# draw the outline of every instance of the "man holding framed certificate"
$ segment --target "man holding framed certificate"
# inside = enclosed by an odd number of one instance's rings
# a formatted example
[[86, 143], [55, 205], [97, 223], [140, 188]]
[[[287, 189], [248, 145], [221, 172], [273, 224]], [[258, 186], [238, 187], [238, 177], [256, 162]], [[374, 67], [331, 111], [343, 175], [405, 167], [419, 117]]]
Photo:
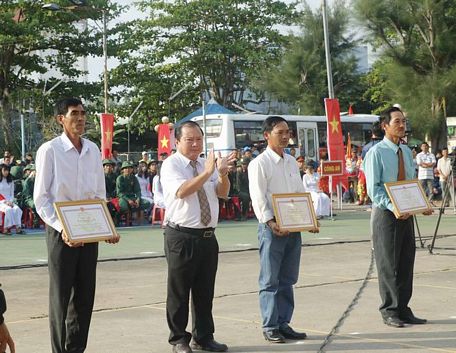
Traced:
[[[413, 271], [416, 247], [412, 214], [417, 212], [413, 209], [400, 209], [400, 205], [417, 203], [416, 209], [426, 215], [430, 215], [433, 210], [426, 207], [420, 209], [421, 203], [414, 200], [392, 200], [389, 196], [385, 184], [403, 184], [410, 180], [412, 185], [415, 177], [415, 170], [411, 151], [407, 146], [400, 143], [405, 134], [406, 120], [400, 109], [396, 107], [391, 107], [382, 114], [382, 124], [386, 137], [367, 152], [363, 167], [366, 176], [367, 192], [373, 203], [371, 218], [371, 222], [374, 250], [378, 274], [379, 289], [382, 303], [379, 309], [385, 324], [394, 327], [402, 327], [406, 324], [425, 324], [426, 320], [415, 317], [408, 305], [412, 295], [413, 281]], [[419, 201], [416, 193], [404, 193], [395, 194], [403, 197], [412, 196]], [[421, 192], [418, 188], [416, 192]]]
[[[63, 126], [63, 134], [43, 144], [37, 151], [34, 197], [37, 212], [46, 224], [48, 256], [49, 286], [49, 316], [52, 353], [76, 352], [83, 353], [86, 347], [94, 300], [98, 251], [98, 236], [102, 235], [98, 230], [110, 235], [106, 241], [110, 243], [117, 243], [119, 239], [108, 213], [105, 205], [93, 205], [97, 199], [105, 200], [106, 196], [104, 175], [100, 151], [94, 143], [80, 136], [85, 132], [86, 113], [81, 101], [75, 98], [68, 98], [57, 102], [55, 109], [57, 123]], [[68, 211], [70, 222], [63, 224], [54, 206], [62, 203], [73, 204]], [[92, 204], [81, 202], [81, 200], [92, 200]]]
[[[307, 338], [305, 333], [297, 332], [289, 326], [294, 309], [293, 286], [298, 280], [301, 251], [301, 235], [298, 229], [305, 229], [306, 219], [297, 219], [301, 216], [310, 212], [293, 212], [295, 218], [288, 220], [275, 218], [274, 205], [274, 200], [281, 199], [275, 204], [285, 210], [311, 210], [311, 216], [307, 217], [308, 222], [315, 218], [312, 202], [302, 194], [305, 190], [295, 158], [283, 152], [289, 143], [290, 131], [287, 121], [281, 117], [271, 116], [264, 121], [262, 128], [264, 137], [267, 142], [266, 150], [250, 162], [248, 169], [250, 194], [254, 211], [259, 223], [258, 231], [260, 260], [259, 292], [260, 308], [262, 316], [263, 337], [271, 343], [284, 343], [286, 339], [300, 340]], [[280, 227], [284, 224], [294, 224], [291, 228]], [[319, 231], [312, 226], [311, 231]], [[276, 216], [281, 216], [279, 211]]]

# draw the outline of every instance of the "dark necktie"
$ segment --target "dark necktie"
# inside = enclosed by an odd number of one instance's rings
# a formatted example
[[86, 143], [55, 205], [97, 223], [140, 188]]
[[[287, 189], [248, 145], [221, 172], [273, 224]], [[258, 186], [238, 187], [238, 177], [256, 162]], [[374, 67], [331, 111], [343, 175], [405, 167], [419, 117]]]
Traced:
[[405, 174], [405, 169], [403, 155], [401, 148], [399, 146], [398, 150], [397, 155], [398, 153], [398, 173], [397, 180], [400, 181], [405, 180], [406, 175]]
[[[197, 192], [197, 194], [200, 206], [201, 222], [206, 226], [210, 223], [211, 219], [211, 212], [209, 203], [203, 186]], [[194, 177], [198, 176], [198, 172], [196, 166], [197, 161], [190, 161], [190, 163], [193, 169], [193, 173]]]

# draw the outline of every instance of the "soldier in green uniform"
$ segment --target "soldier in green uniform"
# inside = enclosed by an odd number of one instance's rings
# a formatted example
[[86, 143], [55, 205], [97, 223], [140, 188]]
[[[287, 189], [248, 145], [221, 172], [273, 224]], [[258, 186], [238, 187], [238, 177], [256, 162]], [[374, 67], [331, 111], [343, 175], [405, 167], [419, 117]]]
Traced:
[[33, 198], [34, 189], [35, 181], [35, 175], [36, 173], [34, 164], [28, 164], [24, 169], [24, 171], [27, 170], [27, 177], [22, 180], [22, 187], [21, 208], [30, 208], [33, 212], [33, 228], [39, 227], [39, 216], [36, 210], [35, 204]]
[[140, 225], [144, 218], [144, 210], [150, 208], [150, 203], [143, 199], [141, 199], [141, 194], [139, 182], [133, 172], [133, 164], [128, 161], [122, 162], [121, 171], [121, 175], [117, 178], [116, 187], [117, 197], [119, 198], [120, 214], [126, 213], [129, 211], [138, 211], [137, 221]]
[[104, 159], [102, 163], [103, 163], [104, 172], [105, 176], [106, 196], [107, 201], [110, 201], [111, 199], [116, 197], [116, 181], [117, 177], [114, 171], [115, 162], [109, 159]]
[[241, 168], [238, 168], [236, 175], [236, 187], [237, 191], [241, 204], [242, 212], [241, 216], [241, 220], [246, 220], [247, 218], [248, 212], [250, 205], [249, 182], [248, 176], [248, 172], [247, 168], [250, 161], [250, 158], [243, 157], [241, 161]]

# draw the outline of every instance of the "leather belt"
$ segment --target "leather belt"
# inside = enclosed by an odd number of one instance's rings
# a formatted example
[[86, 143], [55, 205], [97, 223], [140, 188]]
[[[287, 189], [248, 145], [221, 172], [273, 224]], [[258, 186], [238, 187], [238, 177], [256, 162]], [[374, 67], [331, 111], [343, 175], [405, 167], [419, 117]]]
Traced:
[[172, 222], [168, 222], [167, 225], [169, 228], [185, 233], [205, 238], [209, 238], [213, 236], [215, 236], [215, 228], [190, 228], [181, 226]]

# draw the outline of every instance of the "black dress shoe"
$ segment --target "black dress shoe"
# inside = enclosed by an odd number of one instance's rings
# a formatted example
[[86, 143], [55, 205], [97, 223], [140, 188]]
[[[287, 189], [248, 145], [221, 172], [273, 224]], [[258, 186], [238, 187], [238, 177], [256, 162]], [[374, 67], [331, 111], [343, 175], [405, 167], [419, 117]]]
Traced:
[[279, 331], [282, 335], [284, 337], [287, 339], [296, 340], [301, 340], [306, 338], [307, 337], [306, 333], [302, 332], [303, 333], [294, 331], [290, 326], [280, 327]]
[[428, 320], [415, 317], [412, 313], [412, 315], [402, 316], [400, 318], [404, 323], [411, 324], [426, 324]]
[[270, 331], [263, 331], [263, 335], [266, 340], [272, 343], [285, 343], [285, 339], [278, 329], [274, 329]]
[[192, 348], [196, 350], [201, 350], [213, 352], [225, 352], [228, 350], [228, 346], [225, 344], [219, 343], [213, 339], [212, 339], [202, 344], [200, 344], [194, 341], [192, 343]]
[[384, 323], [389, 326], [399, 328], [404, 327], [404, 322], [397, 317], [393, 316], [391, 316], [389, 317], [383, 318]]
[[174, 353], [193, 353], [192, 349], [190, 347], [187, 343], [179, 343], [175, 345], [174, 344], [172, 351]]

